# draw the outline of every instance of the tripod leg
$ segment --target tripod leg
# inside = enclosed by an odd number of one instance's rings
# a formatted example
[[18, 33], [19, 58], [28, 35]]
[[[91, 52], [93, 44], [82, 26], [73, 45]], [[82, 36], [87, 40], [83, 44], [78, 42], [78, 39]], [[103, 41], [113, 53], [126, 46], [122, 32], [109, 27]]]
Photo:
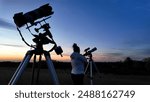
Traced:
[[48, 68], [53, 82], [53, 84], [58, 85], [59, 83], [58, 78], [56, 72], [54, 68], [54, 66], [51, 60], [51, 58], [49, 52], [44, 52], [44, 56], [45, 56]]
[[88, 63], [85, 70], [84, 74], [86, 74], [88, 70], [89, 65], [89, 61]]
[[95, 63], [93, 61], [93, 64], [95, 68], [98, 73], [100, 78], [102, 78], [102, 76]]
[[23, 60], [19, 65], [12, 77], [8, 84], [9, 85], [11, 85], [12, 81], [13, 81], [16, 75], [20, 69], [25, 60], [27, 56], [27, 54], [26, 54]]
[[90, 84], [93, 85], [93, 76], [92, 65], [92, 61], [90, 61]]
[[16, 83], [21, 75], [25, 69], [31, 58], [33, 54], [33, 52], [32, 51], [28, 51], [24, 59], [21, 63], [17, 69], [15, 73], [11, 79], [9, 83], [9, 85], [13, 85], [16, 84]]
[[40, 67], [42, 56], [43, 55], [40, 55], [39, 60], [38, 68], [37, 71], [36, 84], [38, 84], [39, 79], [40, 69], [41, 65]]
[[94, 67], [98, 73], [100, 73], [95, 63], [93, 62], [92, 62], [94, 66]]
[[34, 59], [32, 67], [32, 72], [31, 85], [34, 83], [35, 69], [36, 59], [36, 55], [34, 55]]

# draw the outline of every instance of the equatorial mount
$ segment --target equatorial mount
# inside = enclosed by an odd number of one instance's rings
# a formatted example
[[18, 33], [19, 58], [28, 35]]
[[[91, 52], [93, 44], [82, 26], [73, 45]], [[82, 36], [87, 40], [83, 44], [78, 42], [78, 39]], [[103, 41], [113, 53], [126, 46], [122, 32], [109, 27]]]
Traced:
[[[52, 34], [49, 29], [50, 29], [50, 27], [49, 23], [46, 23], [46, 20], [52, 17], [50, 16], [55, 13], [52, 11], [52, 7], [50, 6], [48, 5], [50, 4], [46, 4], [42, 6], [32, 11], [28, 12], [24, 14], [23, 13], [23, 12], [18, 13], [14, 15], [14, 21], [17, 27], [17, 31], [18, 30], [20, 35], [22, 39], [26, 45], [35, 49], [35, 50], [39, 50], [39, 52], [43, 50], [43, 45], [49, 44], [53, 44], [53, 47], [49, 50], [47, 51], [49, 52], [53, 51], [54, 49], [57, 55], [61, 55], [62, 57], [62, 52], [63, 52], [60, 46], [57, 46], [56, 42], [54, 40]], [[35, 43], [34, 47], [33, 45], [28, 43], [24, 38], [19, 28], [24, 26], [24, 25], [28, 26], [26, 28], [34, 38], [31, 40]], [[32, 28], [34, 28], [34, 29], [37, 34], [33, 34], [31, 31]], [[41, 26], [37, 28], [37, 25], [39, 25]], [[43, 32], [39, 32], [41, 31], [42, 28], [43, 30]], [[42, 20], [37, 20], [40, 19], [43, 18]]]
[[[34, 48], [37, 52], [38, 55], [38, 53], [41, 54], [43, 50], [43, 45], [52, 44], [53, 44], [53, 47], [49, 50], [47, 51], [49, 52], [53, 51], [54, 49], [57, 55], [61, 55], [62, 57], [62, 52], [63, 52], [62, 48], [59, 46], [57, 46], [57, 45], [53, 38], [52, 34], [49, 29], [51, 28], [49, 24], [50, 23], [48, 23], [45, 21], [51, 17], [46, 17], [48, 18], [43, 19], [40, 21], [38, 21], [29, 26], [28, 22], [26, 25], [27, 26], [26, 28], [29, 32], [34, 38], [32, 40], [35, 44], [34, 46], [30, 44], [27, 43], [27, 40], [26, 42], [21, 32], [17, 26], [17, 28], [19, 32], [21, 37], [22, 37], [22, 39], [25, 43], [27, 45], [30, 47]], [[31, 31], [32, 28], [34, 28], [34, 29], [37, 34], [33, 34]], [[40, 27], [38, 28], [35, 26], [40, 25]], [[43, 30], [43, 32], [39, 32], [42, 30]], [[43, 23], [45, 24], [42, 24]]]

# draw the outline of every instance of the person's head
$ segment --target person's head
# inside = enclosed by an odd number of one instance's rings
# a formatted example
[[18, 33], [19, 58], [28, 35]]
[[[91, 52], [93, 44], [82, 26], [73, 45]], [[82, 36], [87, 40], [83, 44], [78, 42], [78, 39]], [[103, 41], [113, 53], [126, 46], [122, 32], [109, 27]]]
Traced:
[[80, 53], [80, 49], [75, 42], [72, 47], [73, 47], [73, 51], [79, 53]]

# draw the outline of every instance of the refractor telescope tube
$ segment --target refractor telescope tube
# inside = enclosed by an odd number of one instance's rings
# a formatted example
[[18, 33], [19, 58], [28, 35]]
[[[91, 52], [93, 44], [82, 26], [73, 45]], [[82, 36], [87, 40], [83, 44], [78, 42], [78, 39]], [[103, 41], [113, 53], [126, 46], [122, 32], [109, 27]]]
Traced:
[[93, 52], [97, 50], [97, 48], [95, 46], [94, 48], [90, 50], [89, 46], [88, 48], [87, 48], [83, 51], [85, 51], [85, 54], [82, 55], [86, 56], [89, 55]]
[[97, 48], [95, 47], [89, 51], [91, 53], [97, 50]]

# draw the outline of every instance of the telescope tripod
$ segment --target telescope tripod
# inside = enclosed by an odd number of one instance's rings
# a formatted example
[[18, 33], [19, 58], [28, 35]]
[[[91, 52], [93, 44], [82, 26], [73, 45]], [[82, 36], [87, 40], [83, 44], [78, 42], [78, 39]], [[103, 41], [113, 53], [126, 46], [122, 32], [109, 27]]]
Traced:
[[93, 85], [93, 71], [96, 70], [99, 74], [99, 70], [98, 70], [96, 65], [92, 58], [92, 54], [89, 54], [91, 55], [87, 55], [89, 56], [87, 65], [85, 70], [85, 74], [89, 74], [90, 82], [91, 85]]
[[[39, 63], [40, 63], [42, 56], [42, 54], [44, 54], [48, 68], [53, 84], [58, 85], [59, 83], [58, 79], [53, 63], [52, 63], [50, 55], [48, 51], [40, 50], [37, 49], [33, 50], [29, 50], [26, 54], [23, 60], [18, 67], [11, 79], [8, 85], [12, 85], [16, 84], [16, 83], [19, 79], [25, 70], [25, 69], [27, 66], [27, 65], [30, 61], [33, 55], [34, 55], [34, 59], [32, 73], [32, 77], [31, 84], [33, 84], [33, 82], [35, 69], [34, 67], [36, 66], [34, 66], [36, 62], [36, 56], [39, 55]], [[38, 81], [39, 74], [40, 70], [40, 68], [39, 66], [37, 73], [37, 77], [36, 81]]]

